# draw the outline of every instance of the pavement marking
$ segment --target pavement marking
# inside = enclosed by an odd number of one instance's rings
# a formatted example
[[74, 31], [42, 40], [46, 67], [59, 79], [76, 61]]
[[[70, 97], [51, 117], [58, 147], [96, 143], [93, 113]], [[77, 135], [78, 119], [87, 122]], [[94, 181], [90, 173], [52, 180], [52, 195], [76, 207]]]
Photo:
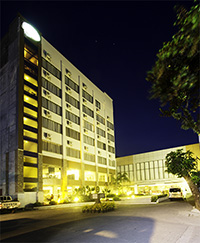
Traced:
[[95, 234], [95, 235], [102, 236], [108, 238], [118, 238], [118, 235], [117, 234], [110, 231], [102, 230], [104, 231], [100, 231], [96, 233]]
[[188, 226], [184, 233], [182, 235], [176, 242], [177, 243], [191, 243], [190, 239], [191, 239], [193, 233], [194, 227], [192, 226]]

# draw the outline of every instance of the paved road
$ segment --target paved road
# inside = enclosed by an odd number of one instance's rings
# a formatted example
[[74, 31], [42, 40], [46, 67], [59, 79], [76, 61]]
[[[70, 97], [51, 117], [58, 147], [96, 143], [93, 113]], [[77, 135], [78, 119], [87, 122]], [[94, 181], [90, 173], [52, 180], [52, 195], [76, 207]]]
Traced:
[[101, 214], [83, 214], [80, 207], [70, 207], [45, 210], [41, 210], [5, 215], [1, 215], [1, 228], [2, 242], [90, 242], [117, 242], [121, 243], [125, 242], [148, 243], [200, 243], [200, 214], [191, 214], [192, 206], [184, 201], [175, 201], [171, 202], [167, 201], [155, 205], [119, 204], [116, 210], [112, 212]]

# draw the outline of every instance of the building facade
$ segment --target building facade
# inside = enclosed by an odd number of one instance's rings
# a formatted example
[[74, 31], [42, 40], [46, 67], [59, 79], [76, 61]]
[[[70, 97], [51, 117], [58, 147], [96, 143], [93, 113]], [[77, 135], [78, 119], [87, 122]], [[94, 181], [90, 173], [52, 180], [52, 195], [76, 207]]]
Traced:
[[[166, 172], [165, 159], [166, 155], [172, 151], [176, 151], [177, 149], [181, 149], [185, 152], [189, 150], [193, 152], [196, 157], [200, 158], [200, 148], [199, 144], [191, 144], [193, 145], [188, 145], [155, 151], [138, 154], [122, 157], [116, 158], [117, 166], [117, 171], [122, 173], [126, 172], [131, 182], [126, 185], [136, 194], [155, 194], [165, 192], [171, 187], [181, 187], [185, 194], [190, 193], [189, 187], [184, 179], [168, 173]], [[200, 171], [200, 162], [198, 165], [198, 171]]]
[[113, 116], [113, 101], [107, 94], [99, 89], [46, 40], [20, 15], [10, 24], [8, 32], [1, 42], [1, 53], [0, 106], [0, 141], [1, 167], [0, 194], [4, 195], [8, 194], [18, 198], [23, 205], [37, 201], [43, 201], [45, 197], [52, 194], [64, 197], [76, 188], [86, 186], [103, 188], [116, 172], [115, 153], [114, 121]]

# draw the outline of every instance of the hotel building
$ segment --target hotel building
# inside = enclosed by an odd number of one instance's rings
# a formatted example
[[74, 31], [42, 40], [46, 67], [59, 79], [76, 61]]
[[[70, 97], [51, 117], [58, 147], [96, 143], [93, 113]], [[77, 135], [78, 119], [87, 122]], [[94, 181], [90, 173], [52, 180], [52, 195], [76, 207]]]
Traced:
[[64, 197], [76, 188], [86, 186], [104, 188], [116, 171], [115, 156], [115, 145], [113, 111], [113, 100], [104, 92], [97, 87], [73, 65], [20, 15], [11, 24], [8, 31], [1, 42], [0, 112], [0, 195], [8, 194], [19, 199], [22, 205], [37, 201], [43, 201], [45, 197], [52, 194]]
[[[189, 150], [193, 152], [196, 157], [200, 158], [200, 148], [199, 144], [194, 144], [190, 145], [176, 147], [160, 150], [127, 156], [116, 158], [117, 167], [117, 171], [122, 173], [126, 172], [130, 182], [126, 184], [129, 191], [130, 187], [135, 194], [149, 194], [156, 193], [154, 194], [160, 193], [166, 191], [171, 187], [181, 187], [183, 191], [186, 195], [186, 193], [190, 192], [190, 188], [186, 182], [183, 178], [179, 178], [171, 173], [170, 174], [166, 172], [165, 159], [166, 155], [171, 152], [179, 149], [183, 149], [183, 153]], [[200, 163], [198, 163], [198, 171], [200, 171]]]

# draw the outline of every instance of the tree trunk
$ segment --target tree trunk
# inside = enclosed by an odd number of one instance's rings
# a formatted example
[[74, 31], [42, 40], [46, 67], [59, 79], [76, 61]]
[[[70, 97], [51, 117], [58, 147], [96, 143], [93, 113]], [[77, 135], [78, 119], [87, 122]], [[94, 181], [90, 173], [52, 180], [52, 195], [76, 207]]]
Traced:
[[184, 177], [184, 178], [187, 182], [189, 186], [194, 197], [195, 205], [195, 206], [199, 211], [200, 209], [200, 193], [198, 189], [197, 185], [194, 184], [190, 177]]

